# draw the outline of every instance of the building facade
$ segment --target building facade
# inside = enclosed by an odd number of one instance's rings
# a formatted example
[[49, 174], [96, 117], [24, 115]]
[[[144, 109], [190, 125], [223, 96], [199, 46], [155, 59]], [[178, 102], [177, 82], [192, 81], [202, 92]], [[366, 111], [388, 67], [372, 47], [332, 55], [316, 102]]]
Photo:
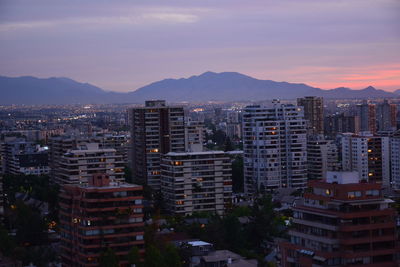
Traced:
[[342, 169], [346, 171], [357, 171], [359, 174], [359, 179], [362, 180], [379, 183], [386, 187], [390, 187], [391, 180], [390, 173], [390, 154], [389, 137], [385, 136], [374, 136], [368, 133], [362, 133], [359, 135], [350, 135], [352, 134], [343, 135], [341, 139], [342, 145]]
[[145, 107], [135, 108], [129, 110], [130, 118], [132, 145], [131, 149], [132, 153], [132, 170], [134, 179], [137, 183], [149, 185], [153, 190], [160, 190], [160, 184], [161, 172], [160, 168], [161, 156], [169, 152], [185, 152], [185, 138], [184, 115], [184, 111], [182, 107], [178, 107], [166, 106], [165, 101], [158, 100], [156, 101], [146, 101]]
[[309, 190], [304, 196], [304, 204], [294, 208], [293, 228], [289, 231], [290, 241], [281, 243], [280, 247], [282, 258], [281, 267], [347, 266], [358, 267], [392, 267], [399, 266], [400, 262], [398, 257], [399, 249], [396, 228], [395, 217], [396, 211], [388, 206], [392, 201], [383, 197], [381, 190], [381, 185], [374, 183], [358, 183], [358, 174], [349, 172], [329, 172], [326, 181], [318, 180], [309, 182]]
[[206, 151], [204, 152], [176, 153], [172, 152], [166, 154], [162, 157], [161, 170], [161, 191], [165, 201], [166, 209], [172, 213], [186, 215], [190, 215], [196, 212], [207, 211], [222, 215], [226, 207], [230, 206], [232, 199], [232, 170], [230, 157], [224, 151]]
[[48, 159], [48, 151], [47, 147], [42, 147], [35, 143], [30, 141], [26, 141], [22, 139], [18, 139], [2, 143], [2, 156], [3, 164], [2, 164], [4, 168], [3, 172], [7, 174], [12, 174], [19, 175], [17, 174], [32, 175], [44, 175], [49, 174], [50, 170]]
[[397, 106], [394, 104], [390, 104], [385, 98], [384, 102], [377, 105], [377, 110], [376, 114], [377, 120], [377, 131], [387, 131], [396, 130], [397, 124]]
[[60, 209], [59, 211], [61, 244], [60, 242], [62, 266], [68, 267], [95, 266], [99, 266], [100, 256], [108, 248], [112, 249], [119, 258], [119, 266], [129, 266], [128, 263], [127, 255], [134, 246], [138, 247], [140, 252], [144, 254], [144, 230], [142, 196], [142, 187], [137, 185], [115, 182], [111, 181], [107, 175], [99, 174], [90, 177], [88, 185], [64, 185], [60, 193], [59, 200]]
[[205, 130], [204, 123], [199, 121], [195, 121], [187, 120], [185, 124], [185, 143], [186, 151], [189, 152], [199, 152], [203, 150], [203, 146], [206, 142], [206, 132]]
[[307, 160], [308, 180], [325, 179], [327, 171], [334, 171], [338, 170], [341, 166], [340, 165], [337, 144], [332, 140], [328, 140], [321, 138], [314, 139], [309, 139], [307, 142]]
[[373, 134], [377, 133], [376, 132], [376, 107], [374, 104], [370, 104], [367, 100], [364, 100], [363, 103], [357, 106], [359, 119], [360, 119], [360, 131], [365, 132], [369, 132]]
[[337, 135], [343, 133], [351, 133], [358, 134], [360, 131], [360, 124], [359, 117], [356, 115], [349, 115], [342, 113], [340, 114], [335, 114], [326, 116], [324, 120], [325, 120], [325, 125], [324, 123], [325, 131], [325, 135], [330, 137], [331, 138], [336, 138]]
[[117, 154], [115, 149], [105, 149], [99, 148], [99, 143], [86, 143], [79, 146], [78, 149], [70, 150], [61, 157], [54, 181], [59, 184], [83, 184], [87, 183], [92, 175], [98, 173], [106, 173], [113, 181], [124, 181], [124, 165], [121, 155]]
[[297, 99], [297, 105], [303, 107], [305, 119], [308, 121], [308, 130], [310, 134], [315, 135], [324, 134], [324, 103], [322, 97], [310, 96], [305, 97]]
[[274, 102], [273, 108], [262, 107], [258, 105], [254, 106], [249, 106], [244, 109], [243, 121], [244, 172], [244, 184], [245, 192], [251, 194], [265, 189], [286, 188], [302, 188], [306, 186], [307, 176], [307, 156], [306, 121], [304, 117], [302, 108], [292, 105], [283, 105], [278, 102]]

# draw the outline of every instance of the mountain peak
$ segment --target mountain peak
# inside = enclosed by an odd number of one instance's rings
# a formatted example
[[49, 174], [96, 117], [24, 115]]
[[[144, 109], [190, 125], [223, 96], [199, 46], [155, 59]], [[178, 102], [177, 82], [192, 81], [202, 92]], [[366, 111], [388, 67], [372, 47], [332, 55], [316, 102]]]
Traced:
[[369, 90], [370, 91], [375, 90], [373, 91], [378, 90], [376, 88], [372, 86], [369, 86], [364, 89], [365, 90]]

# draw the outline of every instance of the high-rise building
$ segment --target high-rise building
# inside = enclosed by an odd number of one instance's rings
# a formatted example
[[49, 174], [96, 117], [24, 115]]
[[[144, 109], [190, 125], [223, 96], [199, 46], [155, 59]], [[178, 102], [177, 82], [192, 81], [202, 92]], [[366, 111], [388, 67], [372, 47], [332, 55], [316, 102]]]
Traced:
[[325, 179], [327, 171], [334, 171], [339, 170], [340, 166], [338, 154], [338, 148], [336, 144], [333, 140], [328, 140], [321, 138], [314, 139], [309, 139], [307, 143], [307, 153], [308, 179]]
[[222, 215], [226, 207], [231, 205], [232, 197], [232, 170], [230, 157], [224, 151], [207, 151], [203, 152], [177, 153], [171, 152], [166, 154], [162, 157], [161, 170], [161, 190], [167, 210], [172, 213], [184, 215], [190, 215], [196, 212], [207, 211]]
[[325, 117], [325, 125], [324, 123], [325, 131], [325, 135], [329, 136], [331, 138], [336, 138], [337, 135], [343, 133], [351, 133], [358, 134], [360, 131], [359, 120], [358, 116], [354, 115], [347, 115], [343, 113], [339, 114], [329, 115]]
[[386, 187], [390, 187], [390, 156], [389, 137], [385, 136], [374, 136], [368, 133], [358, 135], [346, 134], [341, 137], [342, 147], [342, 168], [346, 171], [357, 171], [359, 175], [359, 179], [362, 180], [379, 183]]
[[259, 190], [281, 188], [302, 188], [306, 186], [307, 176], [307, 151], [306, 128], [306, 121], [304, 117], [302, 108], [297, 106], [280, 104], [278, 101], [273, 101], [273, 108], [261, 107], [260, 105], [248, 106], [244, 109], [243, 121], [244, 170], [244, 187], [246, 193], [253, 193]]
[[140, 184], [148, 184], [153, 190], [160, 190], [160, 166], [161, 156], [169, 152], [185, 152], [185, 138], [184, 115], [183, 107], [166, 106], [165, 101], [159, 100], [154, 101], [146, 101], [144, 107], [130, 109], [130, 118], [132, 145], [132, 170], [135, 181]]
[[397, 124], [397, 106], [394, 104], [389, 104], [388, 100], [385, 99], [384, 102], [377, 105], [377, 110], [376, 114], [377, 120], [377, 130], [380, 131], [387, 131], [396, 130]]
[[187, 120], [185, 124], [185, 143], [186, 151], [191, 152], [199, 152], [203, 150], [203, 146], [206, 142], [206, 134], [205, 130], [204, 123], [199, 121], [195, 121]]
[[99, 266], [100, 256], [108, 248], [112, 249], [118, 257], [119, 261], [119, 266], [128, 266], [128, 262], [127, 255], [134, 246], [138, 247], [140, 252], [144, 253], [144, 231], [142, 195], [142, 186], [111, 181], [107, 175], [101, 174], [96, 174], [91, 177], [87, 185], [63, 185], [59, 197], [60, 210], [59, 211], [61, 244], [60, 242], [62, 265], [66, 267], [91, 266]]
[[369, 132], [373, 134], [375, 134], [376, 130], [376, 106], [373, 104], [369, 104], [366, 99], [365, 101], [364, 99], [363, 103], [357, 106], [358, 110], [358, 114], [360, 122], [360, 131], [363, 132]]
[[396, 131], [390, 138], [390, 147], [391, 167], [391, 171], [392, 187], [396, 190], [400, 190], [400, 131]]
[[60, 168], [60, 162], [65, 153], [66, 153], [70, 150], [75, 150], [84, 145], [88, 143], [97, 143], [100, 149], [116, 149], [116, 154], [121, 156], [122, 161], [125, 166], [128, 162], [128, 152], [130, 141], [130, 136], [126, 134], [107, 133], [109, 134], [98, 135], [96, 136], [77, 136], [67, 135], [55, 137], [51, 137], [49, 140], [49, 164], [51, 169], [50, 173], [53, 180], [54, 180], [56, 175], [56, 171]]
[[389, 206], [392, 201], [383, 197], [380, 184], [363, 182], [359, 183], [357, 173], [351, 172], [328, 172], [326, 181], [321, 180], [309, 181], [309, 192], [304, 194], [304, 204], [293, 208], [294, 213], [292, 226], [289, 232], [290, 242], [280, 242], [280, 249], [282, 258], [281, 267], [288, 267], [300, 266], [304, 267], [323, 266], [363, 266], [367, 267], [382, 266], [394, 267], [400, 266], [400, 262], [397, 256], [399, 249], [397, 238], [395, 217], [396, 211]]
[[310, 96], [305, 96], [307, 97], [297, 99], [297, 105], [303, 107], [305, 119], [308, 121], [308, 132], [313, 135], [324, 134], [324, 105], [322, 97]]
[[16, 139], [11, 141], [7, 141], [2, 144], [2, 151], [3, 164], [4, 168], [3, 172], [8, 174], [12, 174], [39, 175], [43, 175], [48, 174], [50, 170], [48, 162], [48, 151], [47, 147], [43, 147], [33, 142], [22, 139]]
[[56, 173], [59, 169], [61, 165], [60, 161], [64, 154], [71, 150], [77, 149], [78, 147], [87, 143], [90, 143], [90, 139], [88, 137], [66, 136], [59, 136], [55, 137], [51, 137], [48, 142], [49, 146], [49, 157], [50, 175], [52, 180], [55, 181], [56, 179]]
[[59, 184], [85, 184], [93, 174], [100, 173], [106, 174], [114, 181], [124, 181], [124, 165], [121, 155], [117, 154], [115, 149], [105, 149], [99, 148], [99, 143], [87, 143], [79, 146], [78, 149], [70, 150], [62, 156], [59, 162], [59, 166], [56, 172], [54, 181]]

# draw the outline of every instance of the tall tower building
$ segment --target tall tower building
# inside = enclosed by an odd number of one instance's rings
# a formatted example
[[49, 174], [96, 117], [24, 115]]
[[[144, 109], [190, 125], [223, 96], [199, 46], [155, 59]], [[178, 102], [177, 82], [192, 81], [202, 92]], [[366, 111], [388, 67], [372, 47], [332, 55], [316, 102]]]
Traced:
[[381, 136], [374, 136], [368, 133], [369, 134], [353, 135], [349, 134], [345, 135], [341, 138], [342, 144], [342, 168], [346, 171], [357, 171], [359, 175], [359, 179], [362, 180], [379, 183], [386, 187], [390, 187], [390, 158], [389, 137]]
[[111, 181], [107, 175], [101, 174], [96, 174], [91, 177], [86, 185], [63, 185], [59, 197], [60, 236], [61, 241], [60, 243], [62, 266], [68, 267], [83, 266], [81, 267], [99, 266], [101, 254], [108, 249], [112, 249], [118, 257], [119, 261], [119, 266], [128, 266], [128, 261], [127, 256], [131, 249], [136, 246], [142, 254], [144, 251], [144, 229], [142, 196], [142, 187], [137, 185]]
[[253, 193], [264, 189], [287, 188], [301, 188], [305, 187], [307, 179], [307, 156], [306, 125], [302, 108], [297, 106], [280, 104], [278, 101], [273, 101], [273, 108], [262, 107], [258, 105], [245, 107], [243, 116], [244, 170], [244, 187], [246, 193]]
[[388, 100], [386, 98], [383, 103], [378, 104], [377, 108], [377, 112], [376, 112], [378, 131], [388, 131], [395, 130], [397, 125], [396, 126], [397, 120], [397, 106], [394, 104], [389, 104]]
[[134, 179], [137, 183], [146, 184], [155, 190], [160, 190], [160, 178], [161, 172], [160, 168], [161, 156], [169, 152], [185, 152], [185, 137], [184, 114], [183, 107], [166, 106], [165, 101], [159, 100], [153, 101], [146, 101], [144, 107], [130, 109], [130, 115], [132, 154], [132, 170]]
[[325, 266], [362, 266], [369, 267], [380, 266], [395, 267], [400, 266], [400, 262], [397, 256], [399, 249], [397, 238], [395, 215], [396, 211], [390, 207], [392, 200], [383, 198], [380, 184], [372, 183], [359, 183], [357, 174], [350, 172], [333, 172], [327, 174], [327, 180], [309, 181], [309, 191], [304, 194], [304, 204], [296, 206], [293, 210], [294, 212], [292, 226], [289, 232], [290, 241], [280, 243], [280, 249], [282, 258], [281, 267], [287, 267], [300, 266], [304, 267]]
[[324, 108], [323, 99], [322, 97], [308, 96], [306, 97], [297, 99], [297, 104], [298, 106], [302, 106], [304, 110], [304, 116], [305, 118], [308, 122], [308, 127], [309, 133], [315, 135], [324, 133]]
[[337, 114], [329, 115], [325, 117], [325, 135], [326, 135], [333, 139], [336, 138], [337, 134], [346, 133], [353, 133], [358, 134], [360, 131], [359, 123], [359, 119], [357, 115], [347, 115], [343, 113], [339, 114]]
[[316, 139], [309, 139], [307, 143], [307, 157], [308, 175], [308, 179], [312, 180], [319, 179], [325, 179], [327, 171], [334, 171], [338, 170], [340, 166], [339, 162], [338, 153], [338, 148], [333, 140], [326, 140], [322, 138], [318, 138]]
[[367, 132], [367, 131], [373, 134], [376, 132], [376, 106], [373, 104], [369, 104], [366, 99], [365, 101], [364, 99], [363, 103], [357, 106], [359, 119], [360, 121], [360, 131], [363, 132]]
[[201, 211], [213, 212], [220, 215], [224, 214], [225, 208], [231, 205], [232, 197], [232, 174], [231, 161], [228, 155], [222, 151], [206, 151], [202, 152], [177, 153], [171, 152], [162, 157], [161, 171], [162, 169], [161, 189], [165, 202], [166, 207], [168, 211], [175, 214], [190, 215], [196, 212], [203, 212]]
[[185, 143], [186, 151], [191, 152], [199, 152], [203, 150], [203, 145], [205, 144], [206, 140], [206, 131], [203, 122], [197, 121], [188, 120], [185, 124]]

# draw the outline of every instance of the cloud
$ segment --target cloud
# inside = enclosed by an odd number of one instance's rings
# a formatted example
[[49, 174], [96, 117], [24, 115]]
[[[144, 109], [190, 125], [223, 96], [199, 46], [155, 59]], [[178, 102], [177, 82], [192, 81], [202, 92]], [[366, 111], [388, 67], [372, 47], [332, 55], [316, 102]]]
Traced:
[[51, 20], [16, 22], [0, 23], [0, 31], [13, 31], [27, 29], [38, 29], [63, 26], [81, 26], [98, 27], [96, 26], [105, 27], [113, 27], [129, 25], [163, 24], [167, 23], [174, 24], [196, 23], [199, 19], [199, 16], [194, 14], [187, 13], [167, 12], [151, 12], [147, 13], [137, 14], [126, 16], [113, 16], [105, 17], [107, 16], [89, 17], [79, 17], [56, 19]]

